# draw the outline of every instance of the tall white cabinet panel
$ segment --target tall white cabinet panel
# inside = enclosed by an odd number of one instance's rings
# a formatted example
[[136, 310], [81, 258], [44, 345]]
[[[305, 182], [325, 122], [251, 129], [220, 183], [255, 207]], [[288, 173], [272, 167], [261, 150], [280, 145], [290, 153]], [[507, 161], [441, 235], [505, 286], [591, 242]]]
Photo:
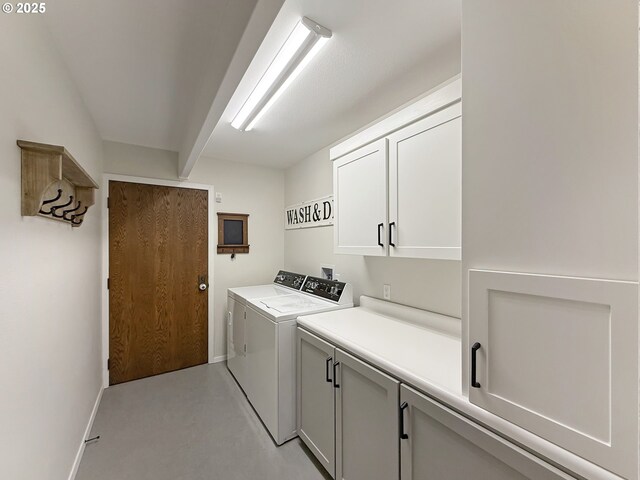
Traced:
[[455, 480], [466, 479], [489, 480], [559, 480], [572, 478], [534, 456], [409, 387], [402, 385], [400, 394], [402, 407], [402, 421], [404, 437], [400, 442], [401, 448], [401, 480]]
[[399, 478], [398, 414], [399, 382], [336, 348], [336, 380], [336, 478], [342, 480], [393, 480]]
[[462, 108], [460, 102], [408, 126], [389, 136], [389, 255], [394, 256], [459, 260], [461, 256], [461, 154]]
[[334, 239], [335, 253], [347, 253], [374, 256], [384, 256], [387, 252], [387, 139], [382, 139], [358, 149], [333, 162], [334, 200]]
[[469, 270], [470, 401], [578, 455], [630, 478], [634, 478], [638, 460], [638, 388], [638, 285], [632, 282], [475, 270]]
[[239, 303], [229, 295], [227, 302], [228, 308], [228, 317], [227, 328], [230, 329], [230, 333], [227, 337], [227, 365], [239, 384], [246, 385], [246, 368], [245, 345], [245, 319], [246, 311], [245, 306]]
[[334, 390], [332, 374], [335, 353], [332, 345], [298, 327], [297, 347], [298, 357], [298, 399], [297, 410], [298, 434], [326, 470], [335, 478], [335, 413]]

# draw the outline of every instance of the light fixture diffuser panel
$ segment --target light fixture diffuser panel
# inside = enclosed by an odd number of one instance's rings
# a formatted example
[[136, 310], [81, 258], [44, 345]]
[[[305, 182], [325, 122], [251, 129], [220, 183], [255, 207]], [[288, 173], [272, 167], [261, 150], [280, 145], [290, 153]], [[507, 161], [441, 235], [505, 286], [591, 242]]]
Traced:
[[296, 25], [243, 105], [232, 121], [231, 126], [239, 130], [249, 131], [274, 103], [317, 53], [331, 36], [331, 31], [304, 16]]

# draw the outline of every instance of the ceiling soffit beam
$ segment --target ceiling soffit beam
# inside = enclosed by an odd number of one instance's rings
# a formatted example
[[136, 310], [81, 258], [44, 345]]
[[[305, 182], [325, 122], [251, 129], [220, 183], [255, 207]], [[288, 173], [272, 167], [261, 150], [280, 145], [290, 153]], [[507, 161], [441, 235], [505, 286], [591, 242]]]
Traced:
[[197, 161], [201, 155], [222, 114], [270, 28], [285, 0], [258, 0], [220, 86], [217, 91], [204, 120], [192, 118], [185, 135], [185, 139], [179, 153], [178, 170], [178, 177], [184, 180], [188, 179]]

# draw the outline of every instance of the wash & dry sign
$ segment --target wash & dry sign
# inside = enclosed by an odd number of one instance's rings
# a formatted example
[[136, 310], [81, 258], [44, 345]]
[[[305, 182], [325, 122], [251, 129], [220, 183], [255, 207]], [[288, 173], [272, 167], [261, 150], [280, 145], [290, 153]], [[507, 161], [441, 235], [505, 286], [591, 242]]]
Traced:
[[331, 195], [322, 198], [290, 206], [285, 209], [285, 229], [295, 229], [333, 225], [333, 196]]

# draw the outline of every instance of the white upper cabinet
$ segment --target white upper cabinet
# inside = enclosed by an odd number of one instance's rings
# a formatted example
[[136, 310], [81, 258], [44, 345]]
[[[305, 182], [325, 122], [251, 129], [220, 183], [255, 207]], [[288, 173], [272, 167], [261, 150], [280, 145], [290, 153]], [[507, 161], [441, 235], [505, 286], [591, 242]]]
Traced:
[[333, 163], [334, 183], [334, 244], [336, 253], [341, 253], [376, 256], [383, 256], [387, 254], [387, 245], [385, 239], [387, 228], [387, 139], [382, 139], [353, 151]]
[[330, 156], [333, 161], [335, 218], [334, 223], [334, 253], [364, 255], [461, 260], [461, 80], [455, 79], [440, 88], [331, 149]]
[[457, 103], [445, 109], [398, 131], [389, 136], [389, 251], [391, 256], [413, 257], [460, 260], [461, 256], [461, 149], [462, 112], [461, 103]]

